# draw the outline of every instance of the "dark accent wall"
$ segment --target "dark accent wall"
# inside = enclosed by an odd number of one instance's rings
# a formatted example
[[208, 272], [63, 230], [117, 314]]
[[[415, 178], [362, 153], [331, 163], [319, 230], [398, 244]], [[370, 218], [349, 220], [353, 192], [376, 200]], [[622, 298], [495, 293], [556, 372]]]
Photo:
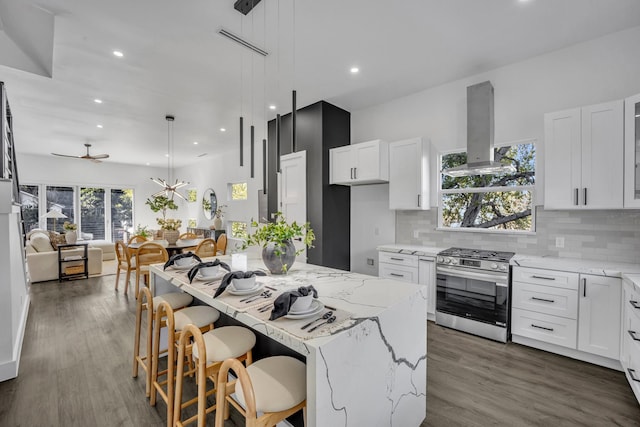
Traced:
[[[297, 151], [307, 151], [307, 218], [316, 235], [315, 247], [308, 250], [308, 263], [346, 270], [350, 270], [350, 186], [329, 185], [329, 149], [350, 144], [350, 113], [324, 101], [319, 102], [297, 110], [296, 118], [297, 134]], [[268, 123], [268, 206], [269, 216], [279, 210], [277, 202], [276, 147], [275, 119]], [[281, 155], [292, 153], [291, 140], [291, 113], [281, 117]]]

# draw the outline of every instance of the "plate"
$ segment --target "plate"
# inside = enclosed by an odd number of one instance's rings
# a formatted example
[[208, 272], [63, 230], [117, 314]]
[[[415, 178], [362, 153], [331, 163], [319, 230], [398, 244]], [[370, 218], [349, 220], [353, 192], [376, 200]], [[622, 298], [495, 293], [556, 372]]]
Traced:
[[238, 295], [238, 296], [254, 294], [259, 292], [262, 288], [262, 283], [256, 282], [256, 285], [252, 288], [245, 290], [236, 290], [232, 283], [227, 286], [226, 290], [232, 295]]
[[174, 263], [171, 267], [175, 269], [176, 270], [189, 270], [198, 263], [197, 260], [194, 260], [193, 262], [187, 265], [183, 266], [179, 266]]
[[307, 309], [301, 310], [296, 310], [290, 309], [288, 313], [288, 314], [299, 315], [303, 314], [307, 314], [317, 309], [317, 305], [314, 303], [318, 300], [312, 299], [311, 303]]
[[195, 279], [202, 281], [208, 281], [220, 279], [227, 273], [224, 269], [223, 271], [219, 272], [214, 275], [208, 276], [204, 276], [199, 272], [196, 274]]
[[307, 313], [303, 314], [292, 314], [290, 313], [285, 315], [284, 317], [291, 319], [303, 319], [314, 316], [314, 315], [318, 314], [323, 311], [325, 307], [323, 303], [317, 300], [313, 300], [312, 307], [315, 307], [315, 309]]

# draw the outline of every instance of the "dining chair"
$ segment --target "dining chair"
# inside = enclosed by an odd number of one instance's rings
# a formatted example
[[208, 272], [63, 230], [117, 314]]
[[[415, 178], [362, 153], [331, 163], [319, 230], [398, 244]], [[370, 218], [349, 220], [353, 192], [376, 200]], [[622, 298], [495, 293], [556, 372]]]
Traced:
[[182, 233], [179, 237], [179, 239], [197, 239], [198, 237], [195, 233], [189, 232], [184, 232], [186, 233]]
[[137, 249], [135, 262], [136, 268], [136, 285], [135, 287], [136, 297], [138, 296], [139, 288], [140, 276], [144, 276], [145, 283], [148, 283], [149, 273], [149, 266], [152, 264], [161, 263], [165, 263], [169, 258], [167, 250], [160, 244], [152, 242], [145, 242]]
[[224, 255], [226, 255], [227, 243], [227, 238], [225, 232], [218, 237], [218, 238], [216, 242], [217, 250], [217, 254]]
[[[206, 423], [206, 414], [217, 410], [228, 413], [228, 405], [224, 399], [217, 401], [214, 405], [207, 407], [208, 396], [215, 396], [218, 382], [218, 373], [225, 360], [233, 360], [242, 366], [243, 360], [248, 367], [252, 362], [252, 349], [256, 342], [256, 335], [247, 328], [239, 326], [226, 326], [213, 329], [203, 334], [196, 325], [186, 325], [183, 329], [179, 340], [177, 366], [173, 415], [173, 426], [180, 427], [196, 421], [199, 427], [204, 427]], [[196, 372], [197, 397], [185, 402], [182, 401], [183, 379], [185, 375], [189, 375]], [[181, 420], [182, 409], [197, 402], [197, 413], [186, 420]], [[184, 367], [185, 358], [188, 356], [189, 348], [195, 364], [195, 368], [185, 372]], [[213, 389], [205, 390], [208, 378], [214, 385]]]
[[136, 268], [135, 261], [135, 257], [131, 257], [131, 253], [123, 241], [116, 241], [115, 245], [117, 261], [118, 264], [117, 269], [115, 285], [115, 290], [118, 290], [119, 279], [121, 271], [126, 271], [126, 275], [125, 284], [124, 294], [127, 295], [131, 274]]
[[198, 245], [195, 250], [195, 254], [201, 258], [206, 257], [215, 257], [217, 254], [217, 246], [216, 241], [210, 238], [202, 240]]
[[[237, 359], [226, 359], [219, 370], [216, 387], [217, 391], [216, 402], [218, 406], [215, 417], [215, 427], [223, 427], [229, 416], [228, 403], [232, 404], [245, 418], [245, 426], [250, 427], [270, 427], [299, 411], [303, 409], [303, 422], [306, 427], [306, 364], [290, 356], [273, 356], [258, 360], [245, 368]], [[237, 380], [228, 383], [229, 370], [235, 372]], [[220, 408], [225, 401], [224, 410]], [[235, 398], [230, 395], [235, 394]]]
[[141, 235], [135, 235], [128, 239], [127, 245], [129, 245], [132, 243], [139, 243], [146, 242], [148, 239], [145, 237]]

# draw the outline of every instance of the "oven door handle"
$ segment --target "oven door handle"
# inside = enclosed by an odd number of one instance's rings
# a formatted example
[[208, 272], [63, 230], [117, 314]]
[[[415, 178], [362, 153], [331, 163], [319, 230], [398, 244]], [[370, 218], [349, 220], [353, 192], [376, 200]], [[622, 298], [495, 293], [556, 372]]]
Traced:
[[503, 276], [467, 271], [462, 272], [458, 270], [448, 267], [444, 267], [438, 266], [436, 270], [438, 274], [441, 273], [447, 275], [462, 278], [468, 278], [475, 279], [492, 282], [495, 282], [496, 286], [501, 287], [508, 287], [507, 278]]

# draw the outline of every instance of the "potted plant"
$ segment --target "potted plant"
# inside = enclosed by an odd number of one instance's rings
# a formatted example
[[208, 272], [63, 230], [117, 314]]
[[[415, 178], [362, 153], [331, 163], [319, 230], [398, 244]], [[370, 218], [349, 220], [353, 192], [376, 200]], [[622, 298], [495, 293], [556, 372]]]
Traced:
[[141, 226], [139, 223], [138, 225], [135, 231], [134, 230], [134, 235], [138, 235], [147, 238], [151, 237], [151, 233], [148, 229], [147, 226]]
[[293, 239], [298, 239], [302, 241], [306, 247], [311, 248], [312, 244], [315, 239], [315, 235], [308, 221], [301, 225], [296, 222], [288, 223], [281, 212], [276, 212], [274, 221], [261, 226], [255, 221], [252, 221], [251, 227], [257, 228], [255, 232], [246, 236], [243, 245], [243, 249], [253, 245], [258, 245], [262, 246], [262, 257], [263, 261], [272, 274], [286, 274], [293, 264], [296, 256], [303, 252], [304, 248], [297, 251], [293, 243]]
[[227, 205], [219, 205], [214, 212], [214, 220], [213, 224], [215, 229], [221, 229], [222, 227], [222, 218], [224, 214], [224, 212], [223, 208], [227, 207]]
[[171, 244], [175, 244], [179, 236], [179, 229], [181, 225], [181, 220], [168, 219], [166, 218], [167, 210], [177, 210], [178, 208], [177, 204], [171, 199], [163, 195], [148, 198], [145, 203], [147, 204], [154, 213], [161, 212], [162, 214], [162, 218], [155, 218], [163, 233], [163, 238]]
[[77, 224], [69, 222], [70, 221], [65, 221], [63, 224], [63, 228], [65, 231], [65, 241], [69, 244], [75, 244], [77, 241]]

